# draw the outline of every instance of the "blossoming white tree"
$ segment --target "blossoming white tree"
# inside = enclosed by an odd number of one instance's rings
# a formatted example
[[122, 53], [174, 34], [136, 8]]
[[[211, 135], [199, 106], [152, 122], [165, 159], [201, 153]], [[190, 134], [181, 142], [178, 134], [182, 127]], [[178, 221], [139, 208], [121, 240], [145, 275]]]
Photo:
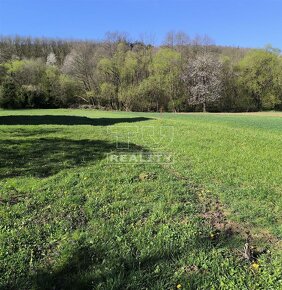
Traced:
[[202, 104], [203, 108], [203, 112], [206, 112], [206, 105], [217, 100], [221, 97], [222, 85], [222, 70], [223, 66], [221, 61], [214, 55], [208, 52], [203, 52], [192, 59], [188, 62], [187, 66], [184, 70], [183, 75], [183, 79], [190, 94], [189, 100], [188, 100], [190, 104]]
[[47, 59], [46, 64], [49, 65], [55, 65], [57, 61], [56, 58], [55, 54], [52, 52], [47, 56]]

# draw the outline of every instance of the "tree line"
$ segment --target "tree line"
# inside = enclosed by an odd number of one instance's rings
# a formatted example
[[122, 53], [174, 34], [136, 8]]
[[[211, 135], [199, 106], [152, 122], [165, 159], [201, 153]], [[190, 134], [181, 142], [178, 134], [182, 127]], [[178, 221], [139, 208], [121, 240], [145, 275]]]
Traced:
[[27, 37], [0, 37], [0, 108], [49, 108], [72, 107], [86, 107], [116, 110], [139, 111], [228, 111], [232, 112], [245, 111], [278, 110], [282, 108], [282, 59], [280, 51], [269, 46], [264, 49], [245, 49], [241, 48], [216, 46], [208, 37], [198, 37], [191, 39], [183, 32], [170, 32], [162, 45], [156, 46], [144, 41], [130, 41], [126, 34], [118, 33], [108, 33], [104, 41], [81, 41], [31, 38]]

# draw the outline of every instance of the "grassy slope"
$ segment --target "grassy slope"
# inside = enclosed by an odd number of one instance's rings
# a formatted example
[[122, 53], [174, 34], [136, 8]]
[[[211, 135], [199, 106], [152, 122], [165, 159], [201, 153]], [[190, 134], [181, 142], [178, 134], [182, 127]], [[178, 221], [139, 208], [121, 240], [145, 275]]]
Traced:
[[[282, 162], [282, 118], [223, 116], [207, 116], [195, 116], [179, 118], [176, 128], [175, 141], [172, 148], [179, 157], [176, 162], [176, 166], [182, 172], [192, 170], [191, 175], [208, 189], [220, 195], [233, 211], [233, 217], [260, 228], [270, 229], [272, 233], [282, 237], [281, 216], [282, 201], [280, 197], [282, 190], [281, 182]], [[189, 163], [191, 168], [186, 168]]]
[[[67, 125], [72, 119], [43, 118], [62, 125], [0, 125], [0, 203], [1, 234], [0, 261], [0, 285], [5, 289], [13, 286], [19, 289], [50, 289], [55, 286], [59, 289], [118, 289], [174, 289], [179, 282], [187, 289], [279, 289], [281, 274], [279, 251], [275, 246], [272, 253], [261, 257], [259, 271], [254, 273], [248, 264], [230, 250], [235, 246], [242, 248], [243, 242], [236, 236], [231, 238], [221, 237], [216, 241], [209, 236], [212, 230], [201, 217], [202, 207], [199, 201], [199, 194], [219, 195], [230, 214], [229, 218], [241, 222], [247, 228], [251, 226], [256, 234], [269, 232], [276, 237], [281, 237], [281, 137], [282, 119], [277, 116], [246, 116], [198, 114], [184, 115], [165, 114], [161, 117], [157, 114], [100, 112], [72, 110], [29, 110], [23, 111], [0, 111], [0, 117], [10, 115], [73, 115], [94, 118], [117, 118], [145, 117], [154, 119], [141, 122], [126, 123], [117, 121], [110, 126], [72, 125]], [[133, 150], [141, 149], [173, 152], [174, 164], [165, 166], [154, 164], [110, 165], [106, 162], [106, 153], [116, 150], [115, 138], [109, 133], [115, 128], [121, 133], [127, 125], [133, 126], [137, 134], [130, 139]], [[173, 143], [167, 135], [157, 147], [150, 134], [140, 135], [145, 126], [174, 126]]]

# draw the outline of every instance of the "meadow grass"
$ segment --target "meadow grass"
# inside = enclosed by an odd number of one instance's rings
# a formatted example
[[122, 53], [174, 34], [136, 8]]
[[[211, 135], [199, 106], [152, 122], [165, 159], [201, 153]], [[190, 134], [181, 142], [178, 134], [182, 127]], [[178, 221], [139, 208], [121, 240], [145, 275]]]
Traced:
[[[0, 111], [0, 289], [175, 289], [180, 284], [182, 289], [281, 289], [282, 262], [280, 240], [282, 236], [281, 213], [282, 115], [278, 113], [249, 115], [219, 114], [172, 114], [112, 112], [85, 110], [34, 110]], [[157, 162], [121, 164], [109, 162], [108, 155], [118, 153], [129, 145], [130, 151], [171, 154], [173, 163], [163, 164]], [[257, 258], [258, 270], [242, 254], [247, 230], [252, 234], [252, 244], [269, 250]], [[218, 219], [214, 222], [209, 216], [224, 215], [231, 233], [219, 228], [224, 222]]]

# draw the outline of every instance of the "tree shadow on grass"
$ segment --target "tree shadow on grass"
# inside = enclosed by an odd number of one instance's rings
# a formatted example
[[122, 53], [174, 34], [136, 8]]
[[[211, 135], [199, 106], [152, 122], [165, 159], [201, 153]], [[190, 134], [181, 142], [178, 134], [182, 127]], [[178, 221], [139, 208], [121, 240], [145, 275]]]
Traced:
[[[60, 290], [67, 289], [79, 290], [98, 289], [136, 289], [137, 285], [142, 289], [153, 289], [153, 285], [161, 284], [166, 285], [163, 289], [173, 289], [175, 286], [173, 275], [185, 253], [180, 251], [177, 247], [165, 250], [160, 254], [155, 253], [144, 257], [134, 256], [134, 244], [131, 252], [123, 253], [117, 245], [115, 255], [107, 247], [108, 244], [101, 241], [96, 247], [90, 246], [86, 244], [76, 247], [71, 254], [69, 259], [58, 269], [54, 271], [42, 270], [36, 271], [31, 279], [34, 289], [56, 289]], [[208, 273], [206, 268], [191, 264], [187, 264], [185, 271], [190, 283], [191, 289], [204, 289], [200, 286], [206, 283], [206, 279], [214, 279], [212, 273]], [[214, 248], [209, 241], [196, 238], [196, 242], [192, 242], [187, 251], [205, 251], [208, 259], [210, 251]], [[155, 272], [157, 268], [162, 268], [166, 269], [166, 274], [159, 272]], [[172, 275], [168, 276], [170, 270]], [[113, 236], [112, 241], [116, 240]], [[219, 255], [219, 259], [222, 259]]]
[[[151, 286], [164, 279], [161, 275], [151, 275], [159, 264], [164, 263], [174, 264], [174, 260], [173, 256], [179, 254], [177, 250], [169, 252], [164, 252], [160, 255], [154, 255], [140, 259], [127, 254], [121, 255], [118, 257], [109, 257], [108, 252], [106, 248], [97, 251], [86, 246], [75, 249], [71, 257], [58, 271], [38, 271], [32, 276], [33, 286], [37, 289], [47, 290], [50, 289], [71, 289], [76, 290], [101, 289], [135, 289], [134, 286], [142, 284], [142, 289], [152, 289]], [[104, 266], [105, 260], [112, 261], [111, 267]]]
[[23, 115], [16, 115], [18, 116], [12, 115], [14, 116], [0, 116], [0, 125], [81, 125], [102, 126], [106, 126], [113, 125], [119, 123], [130, 123], [151, 120], [151, 118], [140, 117], [128, 118], [92, 118], [77, 116], [55, 115], [41, 115], [37, 116]]
[[[17, 176], [24, 176], [47, 177], [56, 174], [61, 170], [80, 166], [106, 158], [108, 153], [117, 151], [117, 144], [114, 142], [110, 142], [99, 140], [74, 140], [58, 138], [40, 138], [35, 139], [0, 140], [0, 178], [9, 178]], [[130, 150], [141, 151], [147, 151], [143, 148], [134, 144], [129, 144]], [[127, 144], [119, 144], [119, 146], [127, 147], [129, 145]]]

